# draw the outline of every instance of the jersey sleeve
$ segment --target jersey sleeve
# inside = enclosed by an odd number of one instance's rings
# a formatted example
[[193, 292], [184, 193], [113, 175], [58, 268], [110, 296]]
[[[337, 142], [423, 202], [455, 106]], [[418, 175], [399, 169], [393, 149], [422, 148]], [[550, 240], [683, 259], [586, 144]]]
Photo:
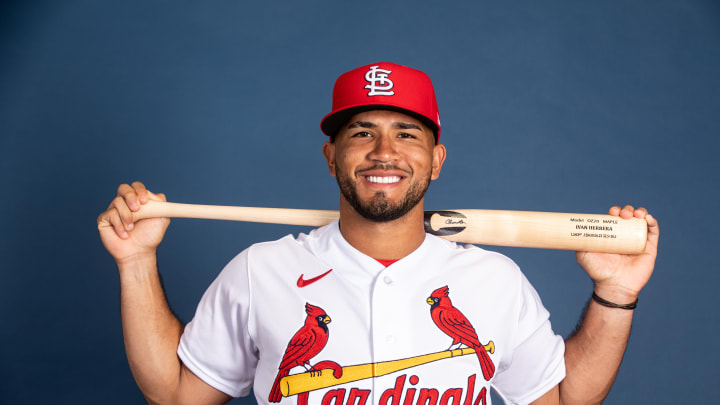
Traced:
[[181, 338], [177, 353], [187, 368], [209, 385], [233, 397], [245, 396], [250, 392], [258, 359], [258, 351], [248, 331], [250, 314], [250, 291], [247, 270], [247, 250], [232, 259], [206, 291], [199, 304], [193, 319], [187, 325]]
[[507, 404], [527, 404], [537, 399], [562, 381], [565, 376], [564, 347], [564, 340], [553, 332], [549, 319], [549, 313], [544, 307], [538, 295], [525, 276], [521, 274], [520, 289], [517, 305], [517, 323], [513, 335], [513, 349], [508, 358], [504, 359], [505, 363], [496, 377], [493, 384], [496, 390]]

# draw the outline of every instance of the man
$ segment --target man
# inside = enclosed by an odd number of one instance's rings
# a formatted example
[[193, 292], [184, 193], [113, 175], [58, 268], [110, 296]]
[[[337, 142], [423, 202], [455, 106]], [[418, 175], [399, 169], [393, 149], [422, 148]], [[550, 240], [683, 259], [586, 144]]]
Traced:
[[643, 209], [611, 207], [611, 216], [646, 218], [648, 225], [648, 243], [643, 255], [621, 255], [578, 252], [577, 259], [596, 285], [579, 331], [565, 342], [551, 331], [548, 312], [515, 264], [501, 255], [470, 246], [460, 246], [426, 234], [423, 227], [424, 195], [431, 180], [438, 178], [447, 152], [439, 141], [441, 127], [431, 81], [423, 72], [387, 62], [360, 67], [341, 76], [335, 84], [332, 112], [322, 120], [321, 128], [331, 138], [322, 148], [330, 171], [340, 186], [340, 221], [306, 234], [251, 246], [230, 262], [205, 293], [193, 320], [184, 328], [169, 310], [158, 276], [155, 253], [170, 220], [148, 219], [132, 223], [132, 214], [150, 200], [165, 200], [165, 195], [151, 193], [139, 182], [119, 187], [117, 196], [98, 220], [102, 241], [117, 262], [120, 275], [123, 331], [130, 367], [141, 390], [150, 403], [222, 403], [253, 388], [259, 402], [362, 404], [484, 404], [490, 401], [488, 390], [492, 387], [509, 403], [598, 403], [607, 395], [618, 370], [627, 342], [637, 297], [653, 271], [659, 232], [657, 221]]

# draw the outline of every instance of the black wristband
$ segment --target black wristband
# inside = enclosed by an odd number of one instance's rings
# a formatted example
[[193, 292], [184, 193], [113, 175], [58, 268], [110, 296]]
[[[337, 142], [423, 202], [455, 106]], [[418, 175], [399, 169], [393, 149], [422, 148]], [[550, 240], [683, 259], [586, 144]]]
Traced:
[[638, 298], [632, 303], [624, 305], [617, 304], [606, 300], [600, 297], [593, 291], [592, 298], [594, 300], [600, 304], [607, 307], [614, 308], [624, 309], [628, 310], [632, 310], [636, 308], [638, 302]]

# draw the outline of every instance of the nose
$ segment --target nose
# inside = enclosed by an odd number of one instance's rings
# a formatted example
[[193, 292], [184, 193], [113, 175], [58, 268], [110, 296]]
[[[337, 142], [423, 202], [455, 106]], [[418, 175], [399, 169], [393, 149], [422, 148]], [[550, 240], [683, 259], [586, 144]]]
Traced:
[[381, 135], [377, 137], [373, 148], [368, 156], [370, 160], [382, 162], [389, 162], [394, 161], [398, 159], [398, 153], [396, 145], [392, 138], [388, 135]]

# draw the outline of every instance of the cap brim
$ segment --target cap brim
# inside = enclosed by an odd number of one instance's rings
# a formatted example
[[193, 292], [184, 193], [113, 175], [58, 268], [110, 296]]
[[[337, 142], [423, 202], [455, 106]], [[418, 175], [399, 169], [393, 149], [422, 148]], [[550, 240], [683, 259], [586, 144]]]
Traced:
[[321, 129], [327, 136], [334, 137], [343, 125], [347, 122], [355, 115], [364, 112], [374, 110], [387, 110], [399, 112], [414, 117], [430, 128], [433, 132], [437, 143], [438, 127], [434, 122], [428, 118], [420, 114], [403, 108], [390, 105], [380, 104], [376, 105], [362, 105], [349, 107], [329, 114], [322, 119], [321, 124]]

